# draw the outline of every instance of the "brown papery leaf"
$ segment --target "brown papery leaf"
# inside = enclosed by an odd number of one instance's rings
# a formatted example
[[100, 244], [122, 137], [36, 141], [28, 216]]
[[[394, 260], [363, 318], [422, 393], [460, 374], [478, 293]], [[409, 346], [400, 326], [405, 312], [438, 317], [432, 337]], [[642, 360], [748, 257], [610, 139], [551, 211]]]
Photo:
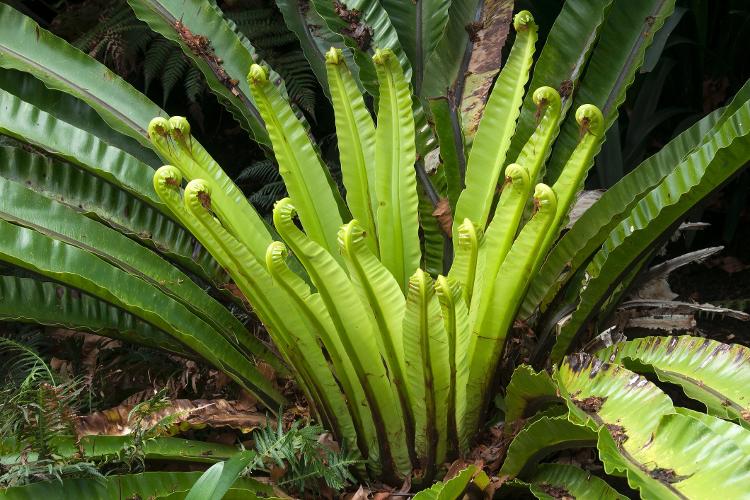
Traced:
[[453, 222], [450, 204], [447, 198], [441, 198], [438, 202], [432, 214], [437, 220], [442, 230], [445, 234], [450, 236], [452, 233], [452, 226]]
[[[266, 425], [267, 419], [265, 415], [255, 411], [253, 407], [248, 407], [239, 402], [222, 399], [208, 400], [197, 400], [178, 399], [170, 401], [167, 407], [160, 409], [149, 415], [141, 421], [142, 428], [148, 429], [156, 426], [159, 422], [168, 417], [174, 417], [174, 423], [189, 427], [198, 426], [221, 427], [229, 427], [240, 430], [245, 433], [249, 432], [258, 427]], [[81, 417], [76, 427], [76, 431], [79, 437], [89, 435], [127, 435], [132, 432], [136, 423], [133, 419], [128, 420], [128, 416], [134, 405], [121, 405], [116, 407]]]

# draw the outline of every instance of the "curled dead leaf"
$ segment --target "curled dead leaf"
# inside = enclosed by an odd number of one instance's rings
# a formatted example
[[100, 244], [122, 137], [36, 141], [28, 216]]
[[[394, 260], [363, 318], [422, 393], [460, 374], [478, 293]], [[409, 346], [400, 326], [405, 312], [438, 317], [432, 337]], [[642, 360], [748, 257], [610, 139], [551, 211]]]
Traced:
[[438, 202], [432, 214], [437, 220], [442, 230], [446, 235], [451, 236], [452, 232], [452, 226], [453, 222], [450, 204], [447, 198], [441, 198]]
[[[236, 401], [229, 401], [224, 399], [206, 400], [197, 400], [177, 399], [170, 401], [168, 406], [152, 413], [140, 422], [142, 428], [150, 429], [169, 417], [173, 419], [172, 424], [177, 425], [179, 429], [198, 426], [221, 427], [228, 427], [240, 430], [245, 433], [250, 432], [257, 427], [266, 425], [267, 419], [265, 415], [254, 411], [254, 407], [249, 408]], [[76, 426], [76, 432], [79, 437], [89, 435], [126, 435], [131, 433], [136, 423], [129, 415], [134, 406], [126, 404], [80, 417]]]

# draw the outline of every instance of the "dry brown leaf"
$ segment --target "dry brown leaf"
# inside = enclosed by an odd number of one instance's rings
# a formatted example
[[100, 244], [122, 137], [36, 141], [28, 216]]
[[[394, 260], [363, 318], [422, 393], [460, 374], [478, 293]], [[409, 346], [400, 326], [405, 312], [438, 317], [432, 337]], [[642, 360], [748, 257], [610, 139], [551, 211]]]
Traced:
[[[209, 400], [197, 400], [177, 399], [170, 402], [170, 406], [157, 411], [141, 422], [142, 427], [151, 428], [165, 418], [170, 416], [176, 418], [175, 423], [185, 423], [191, 426], [204, 425], [211, 427], [228, 427], [241, 430], [246, 433], [266, 424], [267, 420], [266, 415], [253, 411], [254, 407], [248, 408], [238, 402], [221, 399]], [[93, 435], [126, 435], [132, 433], [135, 422], [128, 420], [128, 416], [134, 405], [126, 404], [80, 417], [77, 426], [77, 432], [78, 436]]]
[[472, 139], [476, 132], [495, 78], [501, 66], [503, 47], [509, 32], [513, 14], [513, 0], [487, 0], [482, 10], [482, 19], [478, 22], [469, 24], [467, 28], [472, 42], [472, 48], [464, 80], [464, 92], [462, 96], [458, 96], [461, 100], [461, 114], [464, 118], [463, 123], [464, 131], [467, 139]]
[[360, 486], [356, 492], [349, 497], [349, 500], [368, 500], [369, 495], [370, 491], [369, 489], [365, 489], [364, 486]]
[[452, 226], [453, 222], [450, 204], [447, 198], [441, 198], [438, 202], [432, 214], [437, 219], [438, 223], [442, 230], [446, 235], [451, 236], [452, 232]]

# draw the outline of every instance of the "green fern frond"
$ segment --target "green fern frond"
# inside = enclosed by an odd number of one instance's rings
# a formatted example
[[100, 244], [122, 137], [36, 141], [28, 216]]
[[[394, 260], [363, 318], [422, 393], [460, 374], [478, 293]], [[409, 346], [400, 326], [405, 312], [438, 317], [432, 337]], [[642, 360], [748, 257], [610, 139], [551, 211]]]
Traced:
[[198, 97], [202, 94], [205, 86], [202, 74], [196, 67], [191, 65], [187, 71], [183, 80], [183, 84], [186, 96], [190, 102], [196, 102]]
[[179, 51], [170, 53], [163, 67], [163, 71], [160, 77], [163, 91], [163, 105], [165, 105], [170, 93], [176, 84], [186, 73], [190, 65], [184, 55]]
[[277, 164], [272, 160], [267, 159], [255, 162], [241, 171], [235, 179], [236, 183], [243, 187], [251, 185], [263, 185], [281, 180]]
[[320, 90], [317, 79], [302, 51], [295, 34], [288, 29], [279, 10], [272, 8], [253, 8], [238, 10], [229, 10], [225, 13], [235, 24], [237, 28], [250, 40], [264, 60], [282, 76], [290, 101], [301, 110], [314, 119], [315, 115], [315, 108]]
[[164, 62], [170, 58], [170, 54], [179, 50], [169, 41], [161, 36], [153, 41], [144, 54], [143, 70], [144, 74], [145, 91], [148, 92], [150, 85], [156, 78], [160, 76], [164, 65]]
[[45, 362], [33, 348], [34, 340], [26, 344], [22, 343], [10, 338], [0, 337], [0, 380], [17, 387], [31, 382], [28, 381], [41, 381], [53, 384], [55, 383], [55, 378]]
[[270, 216], [275, 202], [287, 196], [286, 185], [281, 181], [267, 183], [249, 196], [248, 200], [258, 211], [266, 216]]
[[278, 482], [279, 486], [291, 488], [301, 492], [311, 482], [322, 481], [335, 490], [339, 490], [356, 481], [348, 469], [361, 463], [360, 459], [344, 450], [338, 452], [321, 444], [318, 437], [325, 431], [320, 425], [301, 425], [301, 421], [296, 421], [286, 432], [280, 424], [274, 428], [270, 424], [254, 431], [255, 447], [257, 454], [255, 461], [248, 467], [247, 472], [259, 469], [266, 469], [271, 465], [283, 468], [286, 472]]

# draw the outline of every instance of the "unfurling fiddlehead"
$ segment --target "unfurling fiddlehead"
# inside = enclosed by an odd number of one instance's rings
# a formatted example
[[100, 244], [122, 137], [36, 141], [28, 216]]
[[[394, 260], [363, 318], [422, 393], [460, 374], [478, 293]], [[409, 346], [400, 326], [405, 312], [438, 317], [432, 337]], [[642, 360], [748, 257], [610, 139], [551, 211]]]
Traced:
[[274, 208], [273, 219], [277, 231], [298, 258], [307, 271], [329, 313], [344, 347], [353, 364], [372, 412], [372, 418], [378, 438], [382, 460], [386, 469], [392, 469], [400, 473], [410, 470], [410, 461], [404, 433], [405, 424], [403, 410], [381, 357], [373, 358], [370, 353], [379, 352], [375, 324], [362, 319], [368, 317], [364, 306], [347, 274], [332, 255], [298, 228], [293, 220], [297, 211], [290, 198], [279, 200]]
[[458, 229], [458, 237], [456, 253], [454, 261], [450, 271], [449, 276], [454, 279], [462, 286], [464, 299], [467, 305], [471, 303], [476, 278], [476, 274], [478, 255], [480, 246], [483, 240], [483, 231], [476, 226], [469, 219], [465, 219]]
[[[486, 400], [491, 391], [491, 386], [509, 330], [531, 277], [540, 247], [554, 219], [557, 209], [556, 195], [548, 185], [538, 184], [535, 189], [534, 196], [535, 212], [530, 221], [524, 226], [507, 255], [496, 277], [492, 295], [479, 297], [479, 305], [484, 301], [488, 302], [487, 311], [480, 322], [478, 317], [473, 324], [470, 352], [470, 368], [467, 399], [471, 401], [482, 399]], [[483, 405], [472, 406], [467, 409], [466, 419], [462, 427], [469, 432], [477, 426], [484, 410]]]

